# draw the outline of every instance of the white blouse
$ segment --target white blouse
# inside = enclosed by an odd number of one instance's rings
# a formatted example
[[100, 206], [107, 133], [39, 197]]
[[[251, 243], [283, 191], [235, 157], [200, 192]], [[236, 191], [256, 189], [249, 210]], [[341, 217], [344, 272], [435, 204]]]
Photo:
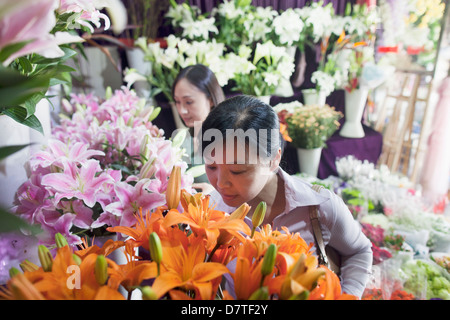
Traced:
[[[312, 226], [309, 215], [309, 205], [319, 205], [319, 220], [321, 225], [324, 243], [336, 249], [342, 255], [341, 266], [341, 283], [343, 292], [361, 297], [363, 293], [371, 271], [373, 255], [370, 240], [362, 233], [360, 225], [353, 217], [347, 206], [340, 197], [333, 192], [324, 188], [318, 193], [312, 189], [309, 183], [297, 177], [288, 174], [279, 167], [278, 174], [284, 181], [286, 202], [285, 210], [273, 220], [272, 227], [279, 230], [285, 225], [291, 233], [298, 232], [306, 242], [315, 244]], [[214, 190], [211, 194], [210, 204], [215, 204], [217, 210], [231, 213], [236, 209], [225, 204], [218, 192]], [[251, 226], [251, 220], [246, 217], [247, 221]]]

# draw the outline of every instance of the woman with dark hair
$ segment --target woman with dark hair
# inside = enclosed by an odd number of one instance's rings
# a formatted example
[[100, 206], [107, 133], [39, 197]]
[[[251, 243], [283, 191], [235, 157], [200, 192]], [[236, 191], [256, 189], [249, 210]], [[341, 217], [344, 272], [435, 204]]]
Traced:
[[195, 121], [203, 121], [209, 113], [211, 109], [225, 99], [224, 93], [213, 72], [207, 67], [200, 64], [196, 64], [182, 69], [174, 81], [172, 88], [172, 93], [177, 110], [186, 127], [192, 128]]
[[311, 184], [296, 177], [289, 175], [279, 167], [282, 151], [282, 140], [279, 133], [279, 120], [272, 107], [251, 96], [236, 96], [221, 103], [213, 109], [203, 123], [201, 133], [201, 148], [206, 165], [206, 173], [210, 182], [215, 189], [211, 194], [211, 201], [219, 211], [232, 212], [243, 203], [247, 203], [252, 207], [246, 218], [249, 223], [254, 210], [261, 201], [266, 202], [267, 209], [263, 224], [271, 224], [274, 230], [286, 226], [290, 232], [298, 232], [307, 243], [313, 243], [316, 254], [318, 251], [310, 215], [310, 208], [317, 208], [324, 244], [330, 246], [340, 254], [342, 261], [340, 274], [343, 292], [361, 297], [370, 273], [372, 262], [371, 243], [362, 232], [360, 226], [340, 197], [330, 190], [324, 189], [319, 192], [313, 190]]
[[[185, 141], [185, 146], [189, 153], [190, 158], [188, 162], [189, 167], [201, 164], [195, 163], [193, 153], [197, 147], [194, 137], [194, 126], [196, 122], [200, 125], [205, 119], [209, 113], [216, 105], [225, 100], [223, 91], [214, 73], [207, 67], [201, 64], [196, 64], [185, 68], [181, 70], [174, 81], [172, 88], [172, 94], [177, 111], [185, 126], [189, 128], [190, 138]], [[194, 183], [193, 187], [201, 191], [206, 194], [213, 190], [208, 181], [206, 174], [202, 174], [194, 178]]]

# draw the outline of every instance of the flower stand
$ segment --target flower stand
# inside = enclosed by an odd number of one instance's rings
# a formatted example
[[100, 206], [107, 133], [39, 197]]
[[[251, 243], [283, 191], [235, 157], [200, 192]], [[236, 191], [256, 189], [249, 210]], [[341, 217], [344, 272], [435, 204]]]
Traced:
[[345, 91], [345, 112], [344, 123], [339, 133], [341, 136], [349, 138], [361, 138], [365, 136], [361, 121], [365, 106], [368, 94], [368, 89], [364, 88], [352, 90], [351, 92]]
[[326, 97], [325, 93], [321, 91], [317, 91], [316, 89], [305, 89], [301, 91], [304, 99], [304, 105], [317, 105], [321, 106], [325, 105], [326, 101]]
[[320, 161], [322, 151], [322, 147], [311, 149], [297, 148], [297, 152], [299, 164], [300, 172], [305, 173], [314, 177], [317, 177]]

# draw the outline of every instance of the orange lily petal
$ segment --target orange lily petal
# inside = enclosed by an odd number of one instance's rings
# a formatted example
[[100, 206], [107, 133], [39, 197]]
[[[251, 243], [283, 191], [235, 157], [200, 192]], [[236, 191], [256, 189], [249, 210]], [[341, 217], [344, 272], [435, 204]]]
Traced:
[[94, 300], [125, 300], [124, 296], [119, 292], [107, 286], [102, 286], [97, 292], [94, 298]]
[[160, 298], [170, 290], [179, 286], [183, 285], [184, 283], [178, 274], [174, 272], [165, 272], [156, 278], [152, 286], [152, 288], [155, 292], [159, 300], [159, 298]]
[[219, 263], [210, 262], [208, 263], [202, 263], [195, 266], [194, 267], [192, 271], [192, 278], [196, 281], [200, 281], [202, 282], [211, 280], [221, 276], [224, 274], [229, 272], [229, 271], [226, 266], [223, 265]]

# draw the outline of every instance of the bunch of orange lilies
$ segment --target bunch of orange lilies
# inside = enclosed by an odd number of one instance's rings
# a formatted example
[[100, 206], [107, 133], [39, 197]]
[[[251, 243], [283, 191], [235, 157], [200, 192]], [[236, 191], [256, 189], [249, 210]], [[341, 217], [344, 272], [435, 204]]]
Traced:
[[[358, 299], [354, 296], [342, 293], [339, 278], [325, 266], [320, 266], [309, 245], [296, 233], [292, 234], [286, 229], [274, 230], [268, 225], [260, 226], [265, 212], [265, 206], [258, 206], [252, 217], [253, 230], [243, 221], [250, 208], [246, 203], [230, 214], [216, 210], [209, 202], [209, 196], [200, 193], [192, 195], [184, 190], [179, 190], [176, 166], [170, 178], [166, 206], [159, 207], [155, 212], [136, 215], [136, 224], [132, 227], [113, 227], [108, 230], [129, 237], [124, 241], [108, 241], [101, 247], [84, 243], [80, 248], [70, 248], [62, 235], [56, 234], [56, 254], [52, 255], [50, 250], [43, 246], [38, 248], [41, 267], [26, 260], [21, 266], [22, 270], [10, 269], [11, 278], [5, 287], [0, 288], [0, 299], [78, 299], [85, 300], [128, 299], [136, 288], [141, 291], [143, 299], [154, 300], [159, 299], [232, 300], [297, 299], [321, 300]], [[107, 256], [116, 250], [121, 250], [127, 255], [127, 264], [118, 264]], [[149, 259], [139, 258], [137, 248], [150, 252]], [[232, 291], [222, 290], [226, 281], [233, 282]], [[225, 273], [231, 276], [225, 280]]]

